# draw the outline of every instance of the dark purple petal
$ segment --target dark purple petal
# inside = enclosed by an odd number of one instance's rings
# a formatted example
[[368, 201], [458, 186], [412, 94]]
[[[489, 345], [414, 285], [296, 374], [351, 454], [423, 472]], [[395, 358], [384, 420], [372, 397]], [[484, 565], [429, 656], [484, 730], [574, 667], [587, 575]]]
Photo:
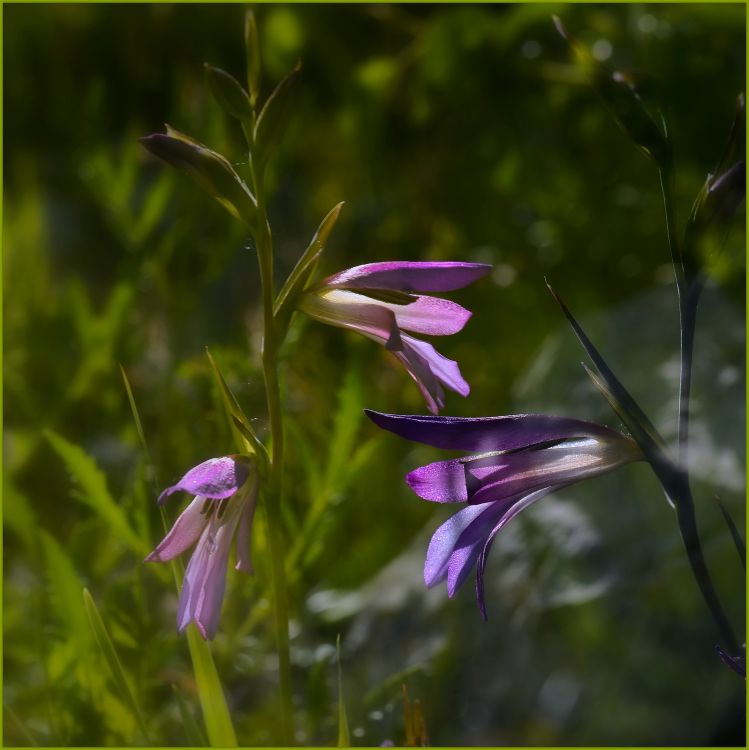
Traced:
[[[424, 582], [430, 588], [445, 578], [450, 557], [454, 551], [456, 543], [465, 530], [475, 523], [481, 524], [482, 515], [491, 510], [491, 506], [467, 506], [446, 520], [435, 532], [432, 537], [427, 552], [424, 570]], [[486, 529], [487, 534], [493, 526], [491, 522]]]
[[468, 490], [468, 503], [477, 504], [501, 500], [514, 495], [527, 494], [546, 486], [559, 486], [601, 475], [642, 457], [635, 443], [622, 435], [615, 440], [602, 441], [589, 438], [563, 441], [542, 448], [536, 447], [516, 452], [495, 454], [463, 460], [466, 473], [466, 482]]
[[435, 502], [466, 502], [468, 498], [468, 491], [466, 485], [466, 472], [464, 463], [460, 458], [432, 463], [418, 468], [407, 475], [405, 479], [407, 483], [416, 494], [423, 499]]
[[178, 491], [184, 491], [196, 495], [200, 495], [214, 499], [225, 499], [234, 494], [245, 482], [249, 473], [249, 464], [233, 456], [227, 456], [207, 460], [187, 472], [178, 483], [164, 490], [159, 497], [158, 503], [163, 504], [170, 495]]
[[458, 262], [425, 262], [391, 261], [361, 265], [333, 275], [324, 281], [325, 286], [355, 289], [383, 289], [410, 292], [444, 292], [463, 288], [489, 273], [492, 267], [485, 264]]
[[367, 416], [377, 425], [407, 439], [444, 449], [454, 449], [484, 453], [525, 448], [535, 444], [556, 440], [588, 437], [601, 440], [622, 439], [622, 434], [597, 424], [570, 418], [545, 415], [527, 414], [491, 417], [469, 418], [420, 415], [403, 415], [387, 414], [365, 409]]
[[557, 488], [553, 487], [547, 487], [521, 497], [515, 501], [502, 506], [503, 510], [494, 527], [486, 538], [476, 563], [476, 593], [478, 605], [483, 619], [488, 621], [484, 595], [484, 574], [488, 555], [493, 541], [498, 532], [523, 510]]
[[152, 553], [144, 560], [148, 562], [165, 562], [172, 559], [189, 548], [198, 540], [208, 521], [208, 515], [202, 512], [205, 504], [215, 502], [198, 495], [179, 516], [170, 530]]

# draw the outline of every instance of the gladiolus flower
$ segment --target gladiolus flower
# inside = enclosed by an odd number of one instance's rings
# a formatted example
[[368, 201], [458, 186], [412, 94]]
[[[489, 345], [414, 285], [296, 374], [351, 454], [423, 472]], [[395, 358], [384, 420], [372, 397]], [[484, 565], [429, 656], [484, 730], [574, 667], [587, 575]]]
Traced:
[[446, 579], [448, 596], [452, 597], [476, 564], [476, 594], [482, 616], [487, 620], [483, 586], [486, 559], [496, 534], [519, 513], [537, 500], [559, 488], [609, 472], [627, 463], [642, 459], [642, 454], [633, 440], [618, 432], [597, 424], [574, 419], [544, 415], [518, 415], [482, 418], [467, 418], [393, 415], [364, 410], [375, 424], [408, 439], [440, 448], [479, 452], [474, 455], [433, 463], [410, 472], [405, 480], [419, 497], [430, 501], [468, 504], [436, 530], [428, 548], [424, 570], [424, 582], [429, 588]]
[[315, 285], [302, 295], [299, 306], [305, 313], [325, 323], [354, 330], [380, 343], [397, 358], [416, 382], [431, 412], [437, 414], [444, 405], [444, 387], [463, 395], [468, 396], [470, 387], [461, 374], [457, 363], [440, 355], [432, 345], [414, 337], [404, 331], [429, 335], [451, 335], [461, 330], [471, 316], [470, 311], [449, 300], [418, 294], [422, 292], [446, 292], [464, 287], [488, 273], [492, 267], [484, 264], [455, 262], [404, 262], [395, 261], [362, 265], [333, 275]]
[[191, 469], [174, 485], [164, 490], [157, 501], [162, 505], [174, 492], [185, 491], [196, 496], [177, 519], [171, 529], [151, 554], [145, 560], [149, 562], [167, 562], [197, 543], [187, 567], [180, 596], [177, 622], [179, 631], [183, 632], [192, 620], [205, 639], [212, 639], [216, 634], [224, 595], [228, 557], [232, 539], [236, 536], [236, 570], [251, 574], [250, 545], [251, 526], [257, 498], [258, 482], [256, 468], [250, 460], [239, 456], [228, 456], [208, 460]]

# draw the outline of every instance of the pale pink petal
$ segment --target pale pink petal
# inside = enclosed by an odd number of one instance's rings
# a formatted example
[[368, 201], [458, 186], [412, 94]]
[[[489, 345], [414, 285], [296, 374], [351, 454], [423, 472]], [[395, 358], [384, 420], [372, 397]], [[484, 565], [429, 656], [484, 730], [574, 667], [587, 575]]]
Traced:
[[321, 293], [305, 293], [298, 304], [302, 311], [321, 322], [356, 331], [373, 339], [393, 350], [401, 348], [400, 335], [394, 313], [382, 304], [362, 295], [347, 291], [334, 289]]
[[179, 516], [168, 533], [155, 549], [144, 559], [149, 562], [164, 562], [172, 559], [192, 546], [199, 538], [208, 521], [208, 515], [202, 512], [206, 503], [216, 502], [207, 499], [202, 496], [197, 496]]

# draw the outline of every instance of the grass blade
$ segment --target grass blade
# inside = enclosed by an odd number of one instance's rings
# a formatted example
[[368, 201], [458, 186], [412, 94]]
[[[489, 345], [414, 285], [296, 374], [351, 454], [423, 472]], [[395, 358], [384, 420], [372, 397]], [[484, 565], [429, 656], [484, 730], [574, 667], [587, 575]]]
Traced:
[[187, 703], [176, 685], [172, 683], [172, 688], [186, 735], [190, 745], [196, 747], [205, 747], [207, 743], [202, 731], [192, 714]]
[[195, 626], [191, 623], [187, 629], [186, 633], [207, 734], [211, 747], [238, 747], [236, 735], [217, 670], [211, 653], [209, 644], [203, 640]]
[[83, 592], [84, 606], [95, 638], [109, 669], [118, 691], [125, 704], [130, 708], [135, 717], [146, 742], [150, 744], [150, 740], [143, 717], [131, 690], [123, 668], [107, 630], [94, 601], [88, 590], [84, 587]]
[[733, 540], [742, 563], [742, 567], [746, 570], [746, 555], [745, 544], [737, 527], [728, 511], [720, 500], [719, 497], [715, 496], [715, 500], [719, 508], [728, 527]]
[[338, 734], [337, 747], [351, 747], [350, 735], [344, 698], [343, 684], [340, 651], [340, 635], [338, 635], [336, 644], [337, 664], [338, 698]]

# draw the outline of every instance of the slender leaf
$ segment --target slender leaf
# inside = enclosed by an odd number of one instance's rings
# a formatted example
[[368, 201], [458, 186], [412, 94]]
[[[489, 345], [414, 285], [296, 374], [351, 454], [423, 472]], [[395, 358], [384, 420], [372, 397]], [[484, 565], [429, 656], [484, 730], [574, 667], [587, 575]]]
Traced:
[[87, 588], [83, 588], [83, 597], [84, 605], [96, 641], [101, 651], [120, 696], [132, 712], [146, 741], [150, 742], [148, 732], [142, 715], [135, 698], [131, 690], [123, 668], [108, 632], [94, 601]]
[[219, 368], [209, 350], [206, 347], [206, 354], [208, 358], [217, 384], [221, 394], [228, 422], [234, 436], [237, 447], [240, 453], [249, 453], [259, 457], [261, 464], [261, 468], [267, 467], [268, 461], [267, 450], [257, 436], [249, 420], [244, 413], [235, 397], [229, 388]]
[[138, 536], [130, 525], [123, 510], [112, 497], [107, 488], [106, 479], [94, 460], [80, 448], [51, 430], [45, 430], [43, 434], [51, 446], [64, 461], [68, 469], [78, 482], [81, 491], [72, 493], [78, 500], [96, 512], [108, 527], [113, 538], [119, 539], [126, 544], [139, 556], [144, 556], [148, 551], [145, 541]]
[[182, 695], [177, 685], [172, 684], [172, 689], [180, 715], [185, 733], [190, 745], [194, 747], [202, 747], [206, 746], [207, 742], [186, 701]]
[[128, 398], [132, 416], [141, 447], [142, 447], [148, 468], [157, 496], [158, 494], [158, 484], [155, 467], [146, 441], [139, 413], [128, 377], [121, 363], [119, 366]]
[[340, 634], [338, 634], [336, 643], [337, 665], [338, 697], [338, 732], [337, 747], [351, 747], [350, 735], [344, 696], [340, 649]]
[[254, 155], [257, 171], [261, 173], [264, 166], [280, 142], [290, 121], [298, 94], [298, 81], [302, 63], [298, 64], [282, 79], [266, 102], [258, 118], [254, 133]]
[[720, 500], [718, 496], [715, 496], [715, 500], [719, 508], [728, 527], [733, 540], [742, 563], [742, 567], [746, 570], [746, 555], [745, 544], [740, 532], [728, 511]]
[[632, 433], [638, 443], [645, 442], [650, 448], [662, 453], [665, 449], [665, 442], [644, 412], [613, 372], [554, 289], [548, 284], [546, 285], [572, 327], [577, 338], [591, 359], [601, 379], [610, 393], [611, 397], [621, 410], [620, 416]]
[[253, 117], [253, 108], [249, 96], [235, 78], [223, 70], [205, 63], [205, 74], [210, 89], [215, 99], [229, 115], [243, 122], [251, 122]]
[[611, 71], [594, 57], [588, 49], [568, 32], [558, 17], [554, 16], [554, 22], [558, 31], [568, 44], [575, 60], [582, 69], [591, 85], [610, 111], [621, 128], [638, 148], [656, 163], [661, 169], [670, 168], [672, 157], [671, 144], [664, 130], [660, 128], [645, 106], [631, 77], [619, 71]]
[[212, 747], [237, 747], [236, 735], [217, 670], [211, 652], [209, 644], [203, 640], [197, 628], [191, 622], [186, 632], [200, 702], [209, 741]]
[[158, 157], [189, 175], [230, 213], [253, 230], [257, 219], [257, 203], [254, 196], [226, 158], [192, 138], [167, 125], [167, 134], [158, 133], [139, 139], [146, 149]]
[[328, 212], [315, 233], [309, 245], [298, 261], [291, 273], [285, 282], [274, 303], [274, 315], [280, 335], [282, 335], [295, 308], [298, 299], [304, 290], [314, 271], [343, 206], [345, 202], [341, 202]]
[[255, 107], [259, 96], [260, 88], [261, 63], [259, 41], [256, 22], [254, 14], [252, 10], [248, 10], [245, 16], [245, 41], [247, 68], [247, 78], [250, 101], [253, 108]]

